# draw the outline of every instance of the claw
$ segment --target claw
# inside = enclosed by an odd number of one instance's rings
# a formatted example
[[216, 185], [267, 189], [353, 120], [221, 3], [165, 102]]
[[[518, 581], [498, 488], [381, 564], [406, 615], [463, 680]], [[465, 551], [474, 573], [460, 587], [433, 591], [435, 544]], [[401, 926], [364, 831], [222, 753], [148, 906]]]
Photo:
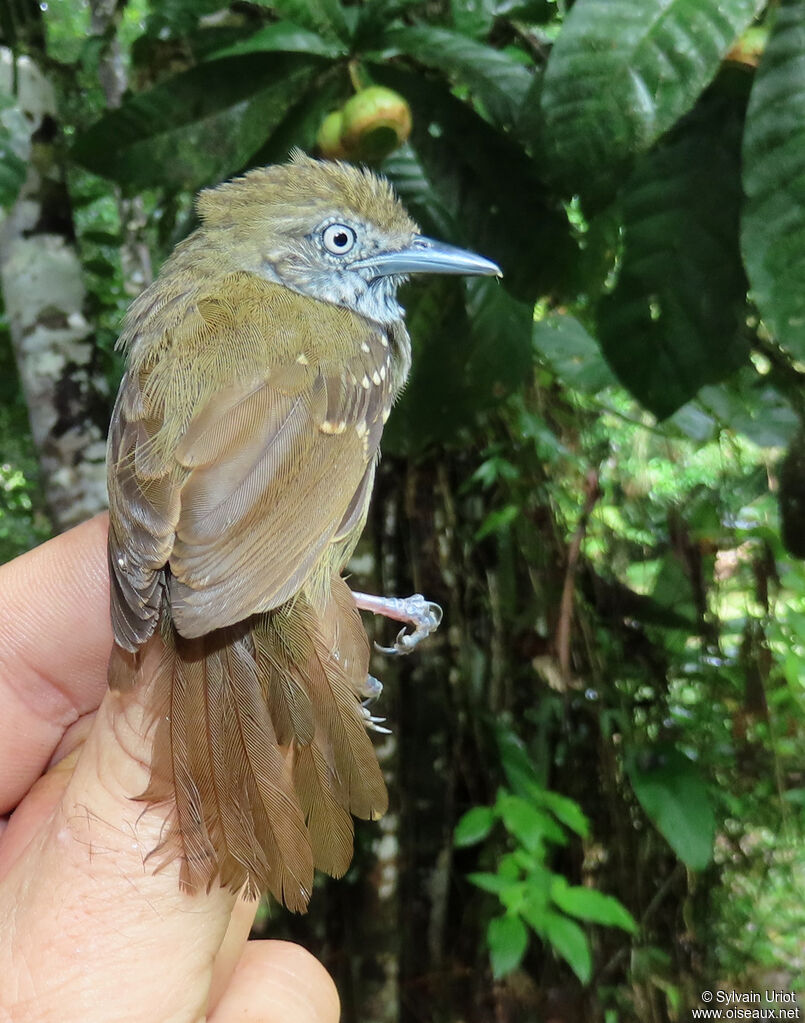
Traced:
[[[419, 642], [438, 628], [443, 614], [441, 607], [437, 604], [426, 600], [422, 594], [415, 594], [407, 598], [385, 598], [362, 593], [354, 592], [353, 596], [358, 608], [402, 622], [404, 626], [391, 647], [375, 646], [380, 652], [392, 654], [406, 654], [411, 652]], [[413, 631], [407, 631], [408, 626], [413, 626]]]
[[365, 702], [361, 706], [361, 710], [364, 720], [365, 727], [370, 730], [383, 734], [392, 734], [390, 729], [381, 725], [387, 718], [372, 716]]
[[411, 597], [398, 600], [396, 609], [400, 614], [401, 619], [414, 626], [414, 632], [409, 632], [406, 627], [400, 630], [393, 645], [385, 647], [375, 642], [375, 648], [380, 652], [392, 655], [402, 655], [409, 654], [424, 639], [436, 630], [441, 622], [443, 615], [442, 608], [437, 604], [427, 600], [420, 594], [416, 594]]

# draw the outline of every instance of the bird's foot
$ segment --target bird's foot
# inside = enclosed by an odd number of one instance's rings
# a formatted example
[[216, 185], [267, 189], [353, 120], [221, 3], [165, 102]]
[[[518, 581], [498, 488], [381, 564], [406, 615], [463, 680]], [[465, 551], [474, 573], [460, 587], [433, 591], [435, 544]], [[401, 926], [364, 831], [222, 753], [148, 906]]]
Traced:
[[360, 694], [366, 697], [361, 704], [361, 710], [366, 728], [382, 734], [391, 734], [391, 730], [382, 725], [386, 718], [374, 716], [370, 713], [369, 707], [382, 694], [383, 686], [379, 679], [369, 674], [364, 684], [360, 690]]
[[[419, 593], [406, 598], [388, 598], [359, 593], [353, 593], [358, 608], [404, 623], [393, 645], [388, 648], [375, 643], [375, 647], [381, 652], [389, 654], [408, 654], [425, 638], [437, 629], [443, 617], [442, 608], [437, 604], [427, 600]], [[407, 631], [409, 627], [413, 627], [413, 631]]]

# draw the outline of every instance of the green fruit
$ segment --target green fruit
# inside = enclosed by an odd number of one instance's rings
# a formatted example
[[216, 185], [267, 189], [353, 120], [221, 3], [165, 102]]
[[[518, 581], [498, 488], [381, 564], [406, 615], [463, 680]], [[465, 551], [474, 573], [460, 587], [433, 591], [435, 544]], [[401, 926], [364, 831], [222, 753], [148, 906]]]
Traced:
[[335, 110], [326, 116], [319, 129], [316, 141], [320, 154], [327, 159], [344, 159], [347, 154], [341, 140], [341, 136], [343, 121], [343, 115], [341, 110]]
[[412, 125], [411, 109], [405, 99], [393, 90], [380, 86], [372, 86], [362, 90], [348, 100], [342, 109], [343, 119], [340, 134], [341, 143], [351, 157], [368, 160], [380, 160], [402, 144], [409, 136]]

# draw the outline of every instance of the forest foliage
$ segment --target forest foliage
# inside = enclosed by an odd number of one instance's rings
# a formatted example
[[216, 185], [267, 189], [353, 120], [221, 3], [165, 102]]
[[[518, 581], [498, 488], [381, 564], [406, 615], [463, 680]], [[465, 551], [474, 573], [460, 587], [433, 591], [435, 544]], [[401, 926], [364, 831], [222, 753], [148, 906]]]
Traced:
[[[415, 354], [411, 382], [389, 423], [364, 564], [377, 583], [423, 587], [445, 605], [447, 629], [416, 668], [382, 669], [400, 749], [388, 755], [398, 778], [398, 912], [411, 918], [383, 940], [396, 958], [395, 993], [372, 1005], [359, 974], [333, 959], [349, 1019], [542, 1018], [678, 1020], [704, 987], [758, 988], [773, 973], [789, 988], [805, 987], [802, 892], [805, 875], [805, 569], [805, 457], [802, 453], [805, 361], [805, 5], [757, 0], [274, 0], [129, 0], [101, 30], [93, 32], [89, 2], [11, 0], [0, 20], [4, 44], [39, 63], [60, 95], [59, 151], [87, 285], [96, 350], [113, 390], [122, 368], [113, 345], [124, 306], [145, 281], [127, 274], [122, 251], [145, 247], [156, 266], [193, 225], [192, 193], [246, 168], [284, 159], [294, 145], [315, 153], [322, 122], [363, 88], [385, 85], [410, 107], [411, 136], [378, 162], [426, 233], [481, 252], [501, 264], [504, 281], [435, 280], [408, 285], [404, 297]], [[0, 553], [9, 557], [45, 534], [47, 525], [8, 344], [0, 352]], [[0, 96], [0, 204], [12, 207], [32, 160], [13, 88]], [[344, 927], [323, 916], [287, 928], [324, 956]], [[129, 87], [112, 109], [99, 83], [110, 60], [124, 67]], [[363, 884], [370, 875], [377, 838], [361, 829]]]

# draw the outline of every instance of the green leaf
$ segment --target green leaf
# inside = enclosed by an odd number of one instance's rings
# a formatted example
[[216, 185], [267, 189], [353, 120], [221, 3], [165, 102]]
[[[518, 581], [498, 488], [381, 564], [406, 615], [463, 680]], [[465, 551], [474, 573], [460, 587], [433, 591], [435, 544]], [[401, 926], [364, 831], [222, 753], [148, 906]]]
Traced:
[[435, 280], [414, 282], [402, 301], [408, 310], [407, 322], [414, 350], [412, 375], [400, 405], [389, 423], [384, 441], [385, 450], [401, 450], [407, 453], [416, 452], [433, 442], [443, 443], [460, 429], [473, 423], [480, 412], [494, 402], [503, 400], [530, 372], [530, 309], [493, 283], [493, 288], [479, 287], [478, 282]]
[[357, 9], [357, 23], [353, 34], [352, 49], [354, 53], [364, 53], [375, 50], [382, 50], [386, 44], [386, 36], [392, 23], [408, 8], [419, 4], [423, 0], [372, 0], [372, 2], [361, 4]]
[[339, 0], [254, 0], [260, 6], [268, 7], [282, 18], [302, 26], [311, 31], [327, 38], [347, 43], [351, 34], [345, 11]]
[[588, 984], [592, 974], [592, 959], [588, 939], [579, 925], [565, 916], [549, 912], [544, 917], [543, 932], [544, 939], [551, 945], [555, 952], [568, 963], [582, 984]]
[[455, 77], [480, 99], [493, 119], [503, 124], [514, 124], [533, 77], [524, 66], [502, 51], [476, 41], [458, 32], [426, 25], [391, 30], [384, 38], [384, 44], [397, 49], [420, 62]]
[[696, 765], [674, 747], [659, 746], [647, 753], [631, 757], [627, 765], [628, 774], [636, 796], [647, 815], [684, 863], [693, 870], [703, 870], [711, 862], [715, 829], [715, 819], [706, 786]]
[[645, 151], [687, 111], [718, 71], [722, 57], [763, 4], [759, 0], [577, 0], [569, 13], [551, 53], [543, 81], [540, 98], [544, 121], [543, 138], [554, 177], [570, 190], [582, 191], [613, 175], [629, 156]]
[[494, 978], [499, 979], [516, 969], [521, 963], [528, 944], [528, 932], [521, 919], [513, 914], [507, 914], [490, 920], [487, 932], [487, 940]]
[[599, 304], [599, 337], [603, 351], [622, 383], [658, 417], [668, 416], [696, 394], [702, 386], [720, 381], [747, 359], [748, 346], [744, 335], [746, 285], [738, 245], [740, 201], [739, 164], [742, 110], [731, 97], [703, 102], [667, 141], [642, 160], [621, 195], [624, 216], [622, 265], [615, 290]]
[[492, 533], [504, 531], [511, 525], [518, 516], [520, 512], [519, 506], [514, 504], [508, 504], [501, 508], [493, 511], [488, 514], [475, 533], [474, 538], [477, 542], [481, 540]]
[[632, 934], [637, 932], [638, 926], [633, 917], [618, 899], [593, 889], [579, 886], [569, 886], [565, 878], [556, 875], [552, 885], [551, 896], [556, 905], [564, 912], [580, 919], [604, 925], [616, 926]]
[[549, 809], [558, 820], [581, 837], [586, 838], [589, 834], [589, 822], [577, 802], [558, 793], [543, 789], [538, 798], [541, 803]]
[[473, 845], [485, 839], [489, 833], [495, 821], [495, 813], [491, 807], [476, 806], [464, 813], [458, 822], [454, 831], [454, 844], [458, 847], [463, 847]]
[[477, 887], [489, 893], [497, 895], [502, 898], [508, 893], [522, 886], [523, 882], [519, 875], [515, 879], [498, 873], [480, 872], [474, 872], [467, 875], [468, 881]]
[[269, 62], [257, 54], [205, 63], [163, 82], [147, 92], [134, 95], [118, 109], [110, 112], [78, 138], [74, 148], [74, 157], [87, 168], [132, 189], [160, 186], [176, 189], [193, 189], [219, 180], [242, 168], [282, 119], [290, 105], [312, 79], [319, 65], [317, 58], [278, 54]]
[[258, 166], [284, 161], [295, 145], [307, 152], [315, 150], [317, 134], [324, 117], [341, 103], [344, 97], [344, 87], [343, 76], [337, 66], [333, 65], [314, 77], [286, 111], [282, 119], [266, 141], [250, 159], [251, 164]]
[[407, 209], [415, 213], [420, 224], [429, 233], [435, 236], [448, 236], [452, 229], [453, 219], [449, 211], [430, 183], [422, 165], [410, 144], [406, 143], [387, 157], [383, 163], [383, 173], [392, 180], [395, 190]]
[[567, 843], [566, 835], [553, 819], [525, 799], [509, 794], [498, 797], [496, 805], [506, 829], [530, 851], [540, 850], [544, 839], [562, 845]]
[[207, 59], [220, 59], [224, 57], [259, 52], [292, 52], [316, 55], [334, 59], [343, 55], [345, 51], [343, 46], [316, 33], [287, 21], [280, 21], [263, 27], [248, 37], [210, 54]]
[[532, 334], [534, 345], [539, 353], [551, 366], [562, 382], [580, 390], [595, 393], [617, 382], [603, 355], [601, 349], [579, 321], [569, 315], [556, 313], [534, 323]]
[[413, 369], [404, 394], [384, 433], [384, 449], [388, 452], [404, 454], [419, 452], [429, 444], [452, 437], [461, 426], [472, 421], [475, 411], [472, 402], [463, 385], [464, 370], [461, 346], [455, 339], [468, 337], [470, 328], [467, 317], [462, 285], [455, 279], [434, 278], [414, 282], [403, 291], [403, 304], [407, 311], [406, 321], [413, 345]]
[[779, 448], [787, 446], [797, 429], [799, 421], [797, 414], [781, 393], [768, 383], [767, 378], [758, 375], [752, 365], [743, 368], [723, 384], [704, 388], [699, 392], [698, 401], [700, 408], [728, 429], [743, 433], [758, 446]]
[[498, 5], [497, 0], [451, 0], [450, 6], [453, 23], [456, 30], [466, 36], [482, 37], [488, 34], [493, 25]]
[[[411, 145], [441, 206], [448, 212], [453, 227], [446, 236], [498, 262], [504, 271], [503, 288], [495, 287], [531, 305], [538, 296], [559, 289], [577, 252], [565, 214], [558, 209], [539, 178], [537, 166], [510, 137], [482, 119], [469, 105], [457, 99], [441, 81], [385, 65], [371, 64], [373, 78], [402, 94], [411, 106], [413, 115]], [[530, 343], [531, 319], [530, 308], [525, 328]], [[412, 215], [419, 216], [418, 206], [411, 206]]]
[[495, 735], [502, 766], [509, 786], [514, 790], [515, 794], [532, 799], [538, 798], [544, 791], [542, 785], [524, 744], [520, 738], [511, 728], [504, 724], [498, 724]]
[[475, 277], [465, 281], [466, 305], [470, 323], [470, 334], [466, 342], [464, 354], [467, 384], [475, 394], [502, 398], [511, 391], [521, 386], [532, 374], [533, 358], [530, 338], [532, 311], [530, 304], [518, 301], [493, 278]]
[[805, 358], [805, 290], [802, 285], [805, 268], [805, 52], [805, 6], [798, 0], [790, 0], [782, 5], [753, 86], [748, 109], [744, 142], [744, 187], [747, 199], [744, 212], [742, 240], [744, 256], [753, 296], [768, 327], [798, 360]]

